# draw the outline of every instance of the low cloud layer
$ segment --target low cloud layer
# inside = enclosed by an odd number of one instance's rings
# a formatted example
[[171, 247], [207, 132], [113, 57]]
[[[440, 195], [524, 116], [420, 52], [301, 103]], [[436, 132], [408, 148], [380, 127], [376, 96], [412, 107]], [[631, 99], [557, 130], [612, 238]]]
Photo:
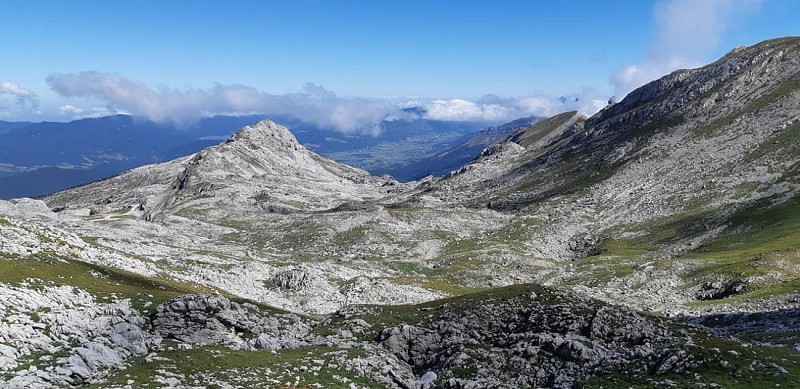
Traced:
[[65, 97], [94, 97], [108, 104], [104, 107], [83, 108], [70, 104], [61, 105], [59, 113], [75, 118], [100, 116], [117, 112], [147, 117], [154, 121], [172, 123], [179, 126], [188, 126], [204, 117], [219, 115], [241, 115], [258, 114], [290, 117], [322, 127], [333, 129], [346, 133], [378, 134], [381, 121], [402, 118], [411, 118], [411, 114], [401, 109], [416, 105], [425, 109], [425, 118], [446, 121], [483, 121], [499, 123], [530, 115], [547, 116], [570, 110], [578, 110], [590, 116], [605, 105], [605, 99], [599, 99], [587, 92], [567, 98], [532, 97], [518, 98], [504, 98], [494, 95], [488, 95], [476, 101], [461, 99], [441, 99], [401, 104], [396, 104], [381, 100], [339, 96], [319, 85], [308, 83], [300, 92], [281, 95], [270, 94], [245, 85], [217, 85], [208, 89], [154, 89], [141, 82], [132, 80], [118, 74], [88, 71], [75, 74], [54, 74], [46, 80], [54, 91]]
[[558, 98], [544, 97], [505, 98], [495, 95], [487, 95], [476, 101], [462, 100], [464, 99], [435, 100], [421, 105], [427, 110], [427, 117], [431, 119], [450, 121], [480, 120], [485, 121], [506, 121], [528, 116], [536, 116], [545, 117], [568, 111], [578, 111], [588, 116], [594, 114], [607, 104], [607, 99], [602, 98], [592, 91], [585, 91], [577, 95], [563, 96]]
[[710, 56], [716, 51], [723, 36], [741, 17], [760, 10], [761, 0], [670, 0], [658, 2], [654, 10], [657, 26], [657, 34], [649, 46], [643, 62], [631, 65], [612, 74], [610, 80], [618, 96], [624, 96], [634, 89], [677, 69], [698, 67], [710, 60]]
[[[48, 77], [47, 82], [54, 91], [65, 97], [94, 97], [108, 103], [111, 109], [148, 117], [154, 121], [172, 123], [179, 126], [187, 126], [205, 117], [217, 115], [237, 115], [260, 114], [293, 117], [326, 128], [331, 128], [347, 133], [374, 133], [379, 130], [379, 124], [382, 120], [403, 114], [399, 107], [387, 102], [358, 98], [340, 97], [319, 85], [307, 84], [300, 93], [273, 95], [245, 85], [217, 85], [208, 89], [153, 89], [143, 83], [126, 78], [118, 74], [88, 71], [75, 74], [56, 74]], [[61, 111], [65, 113], [79, 114], [84, 111], [76, 106], [64, 105]]]

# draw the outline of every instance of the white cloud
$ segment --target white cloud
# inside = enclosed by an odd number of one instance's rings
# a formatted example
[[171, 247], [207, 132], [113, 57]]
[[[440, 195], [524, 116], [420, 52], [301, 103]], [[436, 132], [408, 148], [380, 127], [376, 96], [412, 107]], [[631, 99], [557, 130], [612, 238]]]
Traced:
[[716, 50], [722, 37], [729, 28], [742, 17], [757, 11], [760, 7], [761, 0], [670, 0], [657, 3], [654, 10], [657, 27], [657, 34], [654, 40], [649, 44], [645, 58], [642, 63], [630, 65], [610, 75], [610, 81], [614, 87], [616, 95], [623, 96], [638, 87], [677, 69], [697, 67], [710, 60], [709, 56]]
[[585, 90], [568, 98], [535, 97], [505, 98], [494, 95], [487, 95], [475, 101], [460, 98], [394, 103], [384, 100], [349, 97], [341, 97], [319, 85], [308, 83], [300, 92], [281, 95], [269, 94], [245, 85], [217, 85], [208, 89], [152, 89], [143, 83], [128, 79], [118, 74], [95, 72], [83, 72], [75, 74], [52, 74], [47, 81], [53, 90], [64, 97], [95, 97], [108, 103], [105, 107], [84, 108], [65, 103], [59, 110], [60, 114], [71, 115], [74, 119], [124, 113], [148, 117], [154, 121], [188, 125], [202, 118], [217, 115], [242, 115], [257, 114], [292, 117], [321, 127], [334, 129], [347, 133], [378, 134], [381, 121], [413, 116], [401, 109], [418, 106], [426, 109], [425, 118], [446, 121], [483, 121], [500, 123], [531, 115], [550, 116], [566, 111], [577, 110], [587, 115], [593, 114], [605, 105], [605, 97], [599, 98], [593, 90]]
[[24, 88], [19, 84], [15, 82], [5, 81], [0, 82], [0, 93], [12, 95], [21, 98], [37, 98], [36, 94], [32, 91], [28, 89]]
[[115, 110], [116, 109], [111, 109], [107, 107], [93, 107], [88, 110], [85, 110], [82, 114], [77, 117], [80, 118], [96, 118], [109, 116], [119, 114], [126, 114], [127, 112]]
[[427, 112], [426, 117], [436, 120], [451, 121], [460, 121], [481, 120], [492, 121], [501, 120], [509, 117], [512, 107], [508, 107], [498, 104], [483, 104], [461, 99], [452, 99], [448, 100], [435, 100], [423, 105]]
[[54, 74], [46, 80], [53, 90], [65, 97], [83, 97], [92, 96], [108, 102], [110, 111], [125, 111], [135, 115], [141, 115], [158, 122], [169, 122], [179, 125], [188, 125], [204, 117], [219, 115], [240, 115], [257, 114], [289, 116], [327, 128], [332, 128], [343, 132], [376, 133], [380, 130], [379, 124], [384, 118], [402, 115], [398, 107], [387, 102], [359, 98], [341, 97], [319, 85], [307, 84], [301, 92], [283, 95], [272, 95], [244, 85], [217, 85], [208, 89], [189, 89], [179, 90], [166, 88], [155, 90], [140, 82], [128, 79], [118, 74], [87, 71], [76, 74]]
[[599, 97], [598, 92], [588, 89], [576, 95], [564, 96], [557, 98], [542, 96], [515, 98], [505, 98], [495, 95], [487, 95], [476, 101], [471, 101], [462, 99], [436, 100], [425, 103], [418, 103], [427, 110], [426, 117], [430, 119], [450, 121], [490, 121], [494, 122], [514, 120], [521, 117], [532, 116], [546, 117], [568, 111], [578, 111], [589, 117], [604, 107], [607, 103], [607, 99]]
[[63, 114], [70, 115], [78, 115], [85, 111], [83, 109], [69, 104], [65, 104], [59, 108], [59, 112]]

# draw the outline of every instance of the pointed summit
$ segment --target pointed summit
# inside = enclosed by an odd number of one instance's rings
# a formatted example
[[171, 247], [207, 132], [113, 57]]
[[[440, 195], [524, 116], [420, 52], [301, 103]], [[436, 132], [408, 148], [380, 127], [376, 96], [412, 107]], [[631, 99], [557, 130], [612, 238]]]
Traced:
[[293, 134], [285, 127], [277, 124], [270, 120], [262, 120], [252, 125], [245, 126], [230, 137], [226, 143], [241, 142], [245, 142], [252, 145], [258, 145], [262, 146], [273, 145], [302, 147]]
[[[207, 211], [213, 218], [236, 213], [251, 214], [268, 209], [297, 210], [323, 210], [332, 208], [346, 202], [360, 201], [365, 198], [377, 196], [384, 181], [360, 169], [340, 164], [311, 152], [301, 145], [288, 129], [269, 120], [263, 120], [239, 130], [224, 143], [207, 148], [191, 156], [163, 164], [143, 167], [104, 181], [49, 196], [50, 203], [70, 207], [90, 201], [96, 204], [105, 204], [109, 209], [139, 207], [147, 220], [155, 220], [187, 208], [195, 212]], [[109, 193], [115, 193], [117, 198], [107, 201]]]

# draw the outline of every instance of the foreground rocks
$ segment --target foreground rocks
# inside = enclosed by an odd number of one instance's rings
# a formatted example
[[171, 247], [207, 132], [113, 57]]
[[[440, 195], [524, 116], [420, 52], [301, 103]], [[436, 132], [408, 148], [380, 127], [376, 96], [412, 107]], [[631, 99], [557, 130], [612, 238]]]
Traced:
[[71, 287], [42, 284], [25, 283], [16, 287], [0, 284], [0, 388], [27, 388], [67, 386], [100, 381], [113, 371], [124, 368], [126, 359], [145, 355], [160, 344], [162, 338], [147, 331], [148, 320], [131, 307], [129, 300], [122, 300], [112, 303], [101, 303], [85, 292]]
[[434, 320], [417, 325], [403, 325], [385, 329], [380, 336], [381, 345], [419, 372], [433, 370], [442, 378], [441, 386], [455, 388], [502, 387], [544, 387], [569, 388], [592, 376], [624, 367], [629, 375], [684, 373], [692, 370], [691, 354], [672, 352], [674, 348], [684, 343], [689, 339], [671, 333], [662, 321], [644, 317], [624, 307], [608, 306], [547, 290], [540, 289], [526, 296], [517, 296], [505, 301], [491, 300], [464, 310], [449, 308]]
[[310, 320], [304, 320], [298, 315], [273, 311], [263, 311], [258, 307], [250, 303], [239, 304], [215, 293], [214, 295], [186, 295], [159, 306], [151, 317], [152, 330], [159, 336], [189, 344], [198, 345], [219, 344], [238, 349], [248, 348], [274, 350], [285, 348], [296, 348], [308, 345], [312, 338], [310, 334]]
[[[306, 356], [298, 360], [289, 359], [296, 382], [315, 382], [315, 372], [333, 368], [335, 384], [359, 389], [354, 379], [389, 388], [574, 388], [589, 380], [620, 376], [633, 382], [659, 382], [682, 377], [691, 382], [704, 382], [697, 373], [721, 368], [743, 380], [765, 371], [779, 375], [791, 375], [784, 361], [744, 352], [746, 345], [732, 340], [723, 340], [698, 326], [692, 326], [670, 319], [650, 317], [621, 306], [613, 306], [565, 291], [534, 285], [520, 285], [413, 306], [349, 305], [334, 315], [321, 318], [307, 317], [245, 302], [236, 302], [218, 294], [187, 294], [159, 304], [147, 319], [125, 300], [108, 304], [97, 304], [91, 296], [78, 290], [46, 287], [36, 296], [28, 286], [0, 289], [0, 303], [16, 299], [26, 302], [21, 306], [2, 305], [3, 311], [0, 351], [0, 385], [11, 388], [56, 387], [93, 383], [103, 387], [109, 378], [124, 375], [130, 366], [157, 361], [173, 361], [176, 356], [197, 349], [219, 356], [226, 352], [270, 353], [273, 363], [298, 355]], [[246, 387], [237, 379], [200, 371], [190, 378], [177, 373], [166, 373], [163, 368], [152, 373], [163, 386], [181, 386], [200, 379], [236, 387]], [[264, 377], [286, 377], [268, 365], [261, 366]], [[727, 344], [728, 351], [706, 347], [704, 343]], [[56, 358], [30, 358], [38, 353], [64, 355]], [[160, 357], [166, 351], [173, 359]]]

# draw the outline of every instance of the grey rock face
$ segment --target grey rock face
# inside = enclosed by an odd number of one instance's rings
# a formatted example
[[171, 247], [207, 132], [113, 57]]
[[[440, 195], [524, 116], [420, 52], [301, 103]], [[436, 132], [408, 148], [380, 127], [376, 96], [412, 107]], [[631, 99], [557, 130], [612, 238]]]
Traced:
[[299, 290], [307, 288], [310, 284], [310, 278], [307, 273], [299, 269], [289, 269], [287, 270], [279, 271], [271, 277], [272, 282], [277, 286], [283, 289], [292, 290]]
[[151, 318], [152, 330], [160, 336], [190, 344], [220, 344], [235, 348], [251, 348], [267, 350], [274, 350], [282, 348], [296, 348], [307, 344], [311, 339], [309, 335], [310, 326], [297, 315], [285, 313], [270, 313], [250, 304], [241, 304], [231, 301], [220, 295], [185, 295], [158, 306]]
[[[671, 334], [666, 325], [652, 319], [647, 319], [628, 309], [617, 306], [599, 306], [591, 301], [560, 294], [551, 295], [536, 296], [529, 303], [522, 300], [473, 305], [457, 314], [455, 307], [443, 313], [436, 319], [423, 325], [406, 325], [384, 329], [380, 336], [381, 346], [421, 373], [430, 370], [437, 372], [442, 379], [440, 385], [447, 388], [516, 386], [571, 388], [579, 381], [605, 370], [622, 367], [634, 374], [642, 375], [689, 371], [692, 366], [687, 353], [671, 352], [672, 348], [684, 342], [681, 338]], [[453, 376], [455, 370], [465, 370], [474, 372], [468, 379]]]
[[[116, 370], [123, 369], [132, 357], [143, 356], [160, 344], [161, 339], [147, 331], [147, 320], [131, 307], [129, 299], [101, 304], [85, 292], [71, 287], [42, 284], [30, 289], [25, 288], [31, 284], [15, 287], [0, 283], [0, 350], [0, 388], [33, 388], [64, 387], [72, 385], [99, 382]], [[20, 368], [22, 364], [30, 364], [24, 369]], [[52, 354], [62, 355], [55, 358]]]
[[237, 311], [231, 311], [231, 301], [219, 295], [188, 295], [159, 306], [151, 319], [152, 326], [160, 336], [173, 339], [192, 344], [215, 344], [232, 342], [236, 339], [232, 332], [236, 330], [235, 323], [228, 321], [227, 317], [236, 316]]
[[432, 330], [408, 325], [385, 329], [381, 335], [381, 342], [382, 346], [399, 357], [403, 361], [410, 364], [416, 368], [420, 369], [430, 365], [435, 361], [437, 351], [440, 346], [442, 339], [438, 333]]
[[696, 294], [696, 298], [701, 301], [706, 300], [716, 300], [725, 298], [734, 295], [742, 293], [747, 288], [747, 282], [740, 280], [723, 280], [719, 281], [709, 281], [704, 283]]

